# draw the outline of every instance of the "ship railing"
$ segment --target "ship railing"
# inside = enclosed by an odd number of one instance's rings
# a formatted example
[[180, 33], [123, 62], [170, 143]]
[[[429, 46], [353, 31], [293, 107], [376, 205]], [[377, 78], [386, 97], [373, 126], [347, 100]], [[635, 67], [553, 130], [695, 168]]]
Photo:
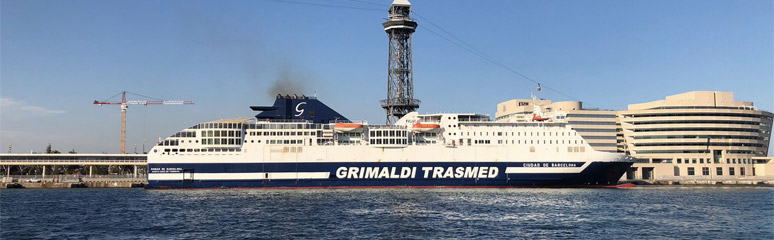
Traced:
[[397, 125], [369, 125], [368, 128], [371, 129], [407, 129], [407, 126]]
[[327, 122], [331, 124], [340, 123], [354, 123], [359, 124], [366, 125], [369, 123], [365, 120], [346, 120], [336, 119], [334, 120], [330, 120]]
[[309, 123], [313, 122], [311, 120], [299, 119], [258, 119], [257, 118], [256, 123]]

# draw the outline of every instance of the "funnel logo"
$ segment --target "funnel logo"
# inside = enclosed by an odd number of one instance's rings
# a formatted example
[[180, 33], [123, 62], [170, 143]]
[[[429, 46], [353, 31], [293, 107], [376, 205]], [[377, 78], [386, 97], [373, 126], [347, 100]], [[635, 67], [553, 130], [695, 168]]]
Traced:
[[295, 110], [295, 111], [299, 113], [295, 115], [294, 116], [298, 117], [302, 115], [304, 113], [304, 109], [300, 109], [301, 105], [305, 105], [307, 103], [305, 102], [300, 102], [300, 103], [296, 105]]

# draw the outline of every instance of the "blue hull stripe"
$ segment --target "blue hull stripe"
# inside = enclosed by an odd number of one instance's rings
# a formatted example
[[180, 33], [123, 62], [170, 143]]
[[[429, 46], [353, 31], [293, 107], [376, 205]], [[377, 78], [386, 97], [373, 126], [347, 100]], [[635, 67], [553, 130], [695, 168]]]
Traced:
[[[529, 162], [528, 163], [516, 162], [505, 163], [501, 162], [480, 162], [476, 163], [468, 162], [413, 162], [409, 163], [403, 162], [346, 162], [316, 163], [302, 162], [300, 163], [212, 163], [190, 164], [148, 164], [149, 173], [154, 173], [155, 168], [162, 169], [192, 169], [197, 173], [238, 173], [261, 172], [321, 172], [325, 171], [334, 173], [340, 167], [423, 167], [500, 167], [502, 175], [506, 167], [523, 167], [530, 164], [543, 164], [547, 162]], [[580, 167], [585, 163], [581, 162], [548, 162], [549, 163], [574, 164], [574, 167]]]

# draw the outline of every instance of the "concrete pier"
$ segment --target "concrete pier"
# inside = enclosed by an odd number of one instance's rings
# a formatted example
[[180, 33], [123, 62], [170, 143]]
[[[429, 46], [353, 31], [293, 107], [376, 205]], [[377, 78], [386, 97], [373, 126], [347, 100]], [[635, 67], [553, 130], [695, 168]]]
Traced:
[[29, 183], [23, 182], [21, 183], [0, 183], [0, 189], [13, 188], [40, 189], [68, 188], [125, 188], [142, 187], [146, 184], [143, 183], [131, 182], [93, 182], [71, 183], [58, 183], [54, 182], [36, 183]]
[[774, 180], [768, 180], [764, 179], [760, 180], [739, 179], [737, 180], [633, 180], [619, 181], [620, 184], [631, 183], [637, 185], [759, 185], [774, 186]]

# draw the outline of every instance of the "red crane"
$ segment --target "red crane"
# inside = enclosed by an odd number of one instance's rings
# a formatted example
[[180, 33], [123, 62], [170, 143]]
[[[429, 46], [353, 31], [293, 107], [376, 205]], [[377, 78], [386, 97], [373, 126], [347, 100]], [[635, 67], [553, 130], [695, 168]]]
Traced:
[[126, 101], [126, 95], [128, 92], [124, 91], [120, 93], [115, 95], [108, 99], [111, 99], [121, 94], [121, 102], [109, 102], [108, 100], [102, 101], [98, 101], [96, 100], [92, 103], [99, 106], [106, 105], [121, 105], [121, 138], [120, 153], [125, 155], [126, 128], [126, 110], [128, 109], [128, 105], [181, 105], [194, 104], [194, 101], [187, 101], [165, 100], [154, 98], [132, 93], [128, 93], [134, 95], [135, 95], [147, 98], [151, 98], [155, 100], [134, 100]]

